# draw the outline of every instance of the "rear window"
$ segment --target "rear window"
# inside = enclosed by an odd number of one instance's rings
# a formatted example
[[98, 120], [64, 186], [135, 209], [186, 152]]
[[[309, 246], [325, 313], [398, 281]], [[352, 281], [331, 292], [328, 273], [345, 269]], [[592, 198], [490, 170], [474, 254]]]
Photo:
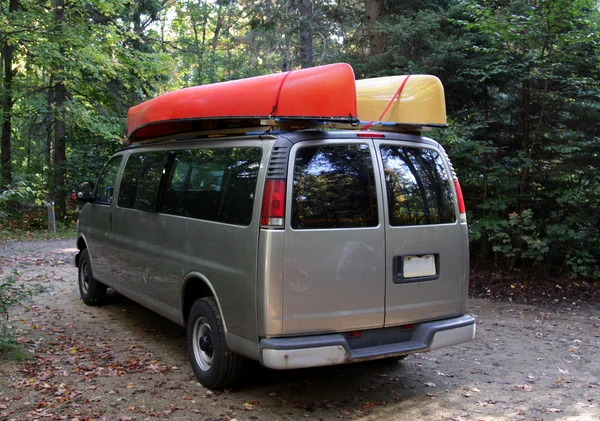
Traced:
[[292, 202], [292, 228], [301, 229], [370, 227], [378, 225], [378, 213], [373, 164], [369, 147], [365, 144], [357, 144], [345, 145], [338, 144], [303, 147], [298, 149], [295, 157]]
[[388, 200], [390, 225], [395, 226], [421, 225], [451, 223], [456, 220], [453, 198], [449, 177], [441, 157], [436, 151], [431, 149], [388, 145], [381, 145], [380, 149], [384, 166], [386, 187]]
[[209, 149], [177, 151], [174, 157], [166, 184], [159, 211], [168, 214], [237, 225], [249, 225], [251, 221], [257, 180], [262, 152], [261, 148], [223, 148], [221, 149]]

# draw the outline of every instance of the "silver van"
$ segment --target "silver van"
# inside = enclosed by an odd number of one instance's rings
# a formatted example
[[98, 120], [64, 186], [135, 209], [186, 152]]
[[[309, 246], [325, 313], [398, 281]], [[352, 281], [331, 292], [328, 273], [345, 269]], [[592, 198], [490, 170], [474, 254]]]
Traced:
[[181, 135], [162, 141], [124, 148], [109, 160], [95, 185], [83, 183], [77, 187], [78, 197], [88, 202], [81, 212], [78, 225], [76, 262], [82, 301], [90, 305], [101, 304], [109, 287], [186, 328], [187, 348], [194, 373], [206, 388], [227, 388], [240, 379], [247, 358], [273, 369], [292, 369], [405, 356], [473, 340], [476, 322], [467, 312], [469, 260], [467, 224], [460, 186], [445, 151], [437, 142], [422, 136], [387, 132], [314, 130], [280, 134], [248, 135], [215, 139]]

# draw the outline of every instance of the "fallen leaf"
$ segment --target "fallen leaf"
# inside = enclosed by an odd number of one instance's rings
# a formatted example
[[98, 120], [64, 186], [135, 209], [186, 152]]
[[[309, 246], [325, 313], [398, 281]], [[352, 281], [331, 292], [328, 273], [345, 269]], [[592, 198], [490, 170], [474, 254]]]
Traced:
[[431, 382], [424, 382], [424, 384], [425, 386], [435, 388], [436, 386], [436, 384]]

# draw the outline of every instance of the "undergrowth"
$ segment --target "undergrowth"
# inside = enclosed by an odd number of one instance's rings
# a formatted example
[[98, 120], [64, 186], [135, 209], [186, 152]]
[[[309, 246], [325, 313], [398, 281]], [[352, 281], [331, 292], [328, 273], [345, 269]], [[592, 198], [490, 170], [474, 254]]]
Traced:
[[43, 286], [31, 286], [21, 282], [21, 277], [18, 271], [14, 271], [0, 282], [0, 358], [21, 361], [25, 360], [27, 354], [18, 343], [14, 327], [10, 322], [10, 311], [16, 307], [21, 307], [26, 308], [26, 304], [30, 302], [35, 294], [47, 291]]

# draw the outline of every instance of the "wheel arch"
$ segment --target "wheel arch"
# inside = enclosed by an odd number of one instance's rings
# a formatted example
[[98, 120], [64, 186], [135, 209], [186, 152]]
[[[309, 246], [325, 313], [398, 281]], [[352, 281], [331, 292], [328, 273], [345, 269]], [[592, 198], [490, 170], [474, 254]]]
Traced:
[[187, 322], [192, 306], [196, 300], [206, 297], [211, 297], [215, 299], [218, 307], [225, 332], [227, 332], [227, 328], [225, 319], [223, 316], [222, 308], [215, 290], [210, 281], [203, 275], [198, 272], [191, 272], [187, 274], [182, 283], [180, 299], [181, 317], [184, 326], [187, 326]]
[[87, 242], [83, 235], [79, 235], [77, 239], [77, 248], [80, 250], [86, 249], [87, 247]]
[[[88, 249], [87, 241], [84, 236], [80, 234], [77, 238], [76, 243], [77, 249], [80, 251], [76, 254], [75, 259], [75, 266], [79, 268], [79, 263], [81, 251], [85, 250], [83, 249]], [[89, 254], [89, 250], [88, 250], [88, 254]], [[90, 260], [91, 262], [91, 258], [90, 256]], [[92, 269], [93, 271], [93, 267], [92, 265]]]

